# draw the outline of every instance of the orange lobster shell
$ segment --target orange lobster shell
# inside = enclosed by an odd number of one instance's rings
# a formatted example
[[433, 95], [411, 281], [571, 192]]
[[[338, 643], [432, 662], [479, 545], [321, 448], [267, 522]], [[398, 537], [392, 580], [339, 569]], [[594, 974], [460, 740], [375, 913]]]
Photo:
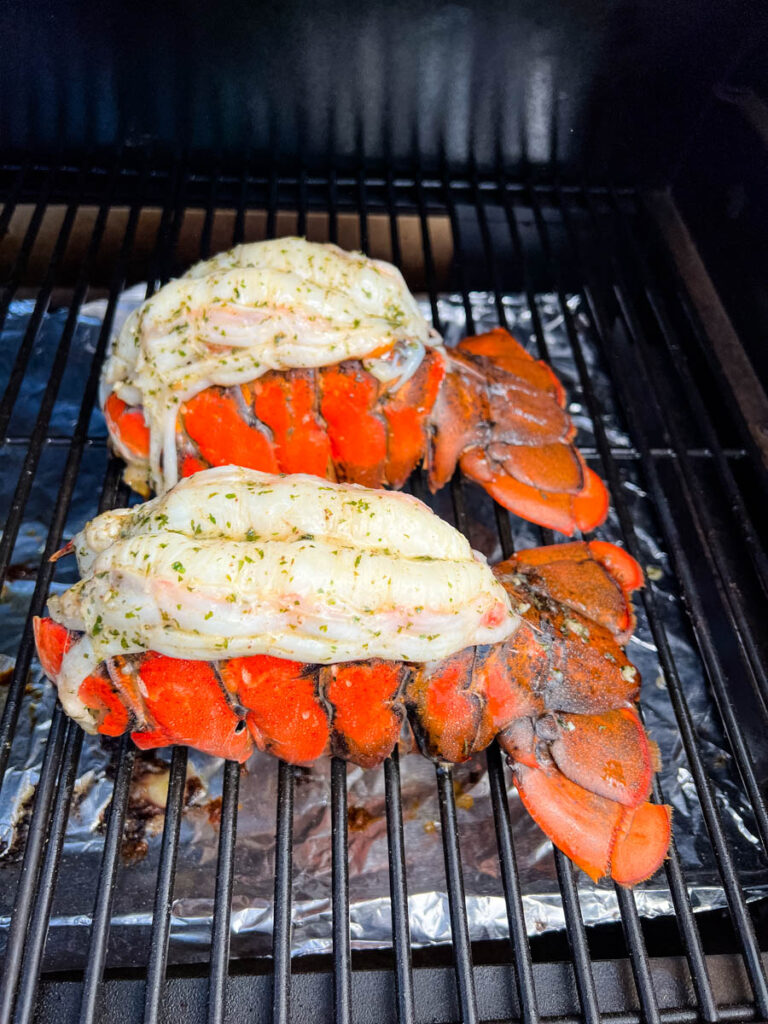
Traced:
[[[327, 665], [310, 665], [263, 655], [212, 662], [174, 659], [151, 652], [110, 659], [80, 684], [79, 697], [92, 712], [99, 732], [115, 737], [128, 730], [142, 750], [178, 742], [218, 756], [245, 761], [257, 746], [290, 763], [305, 764], [330, 753], [370, 769], [390, 754], [408, 721], [423, 753], [436, 760], [461, 762], [480, 752], [496, 738], [510, 759], [519, 795], [530, 814], [556, 845], [594, 878], [609, 876], [622, 885], [632, 885], [655, 872], [665, 857], [670, 838], [670, 809], [647, 802], [659, 757], [635, 710], [640, 678], [622, 650], [635, 625], [628, 594], [643, 583], [641, 569], [625, 551], [596, 540], [523, 551], [494, 568], [522, 622], [511, 638], [497, 645], [467, 648], [448, 658], [423, 664], [375, 660]], [[38, 655], [47, 674], [55, 681], [74, 635], [50, 618], [34, 620]]]
[[[435, 492], [449, 481], [457, 466], [514, 514], [571, 536], [575, 529], [591, 531], [605, 519], [609, 500], [604, 485], [572, 445], [576, 430], [566, 411], [564, 389], [547, 364], [534, 360], [505, 329], [465, 339], [454, 350], [427, 349], [418, 370], [405, 382], [391, 391], [354, 359], [322, 368], [271, 371], [242, 387], [209, 387], [182, 405], [177, 424], [177, 450], [181, 476], [188, 476], [206, 467], [233, 464], [268, 472], [303, 473], [370, 486], [400, 489], [417, 465], [425, 463], [430, 489]], [[128, 407], [113, 391], [103, 405], [108, 428], [124, 450], [143, 460], [149, 453], [149, 432], [140, 406]]]

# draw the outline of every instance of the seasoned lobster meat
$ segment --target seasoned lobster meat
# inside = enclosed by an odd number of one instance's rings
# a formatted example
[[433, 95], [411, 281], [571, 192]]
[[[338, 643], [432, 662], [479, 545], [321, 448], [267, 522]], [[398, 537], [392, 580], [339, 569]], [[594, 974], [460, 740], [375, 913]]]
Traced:
[[235, 464], [268, 472], [306, 473], [370, 486], [400, 488], [417, 465], [425, 464], [431, 490], [442, 488], [458, 467], [514, 513], [566, 533], [592, 529], [604, 519], [608, 504], [606, 489], [572, 445], [575, 429], [565, 409], [564, 389], [547, 365], [536, 361], [503, 329], [465, 340], [449, 351], [422, 316], [399, 271], [387, 263], [294, 237], [240, 246], [198, 265], [160, 290], [129, 317], [114, 340], [102, 375], [101, 398], [112, 443], [128, 464], [126, 478], [140, 493], [163, 493], [180, 479], [209, 466]]
[[622, 651], [634, 625], [629, 593], [643, 582], [639, 567], [623, 550], [598, 540], [523, 551], [491, 570], [456, 531], [411, 497], [304, 477], [279, 477], [229, 466], [198, 473], [151, 502], [95, 518], [63, 551], [75, 551], [83, 579], [49, 601], [50, 617], [34, 622], [38, 653], [66, 711], [86, 729], [113, 736], [129, 731], [142, 750], [180, 742], [211, 754], [245, 762], [256, 747], [297, 765], [331, 754], [371, 769], [389, 755], [408, 724], [425, 756], [456, 763], [480, 753], [496, 736], [513, 764], [515, 782], [525, 806], [553, 841], [593, 877], [608, 875], [627, 886], [655, 872], [665, 855], [670, 835], [669, 809], [647, 803], [658, 756], [635, 711], [640, 678]]

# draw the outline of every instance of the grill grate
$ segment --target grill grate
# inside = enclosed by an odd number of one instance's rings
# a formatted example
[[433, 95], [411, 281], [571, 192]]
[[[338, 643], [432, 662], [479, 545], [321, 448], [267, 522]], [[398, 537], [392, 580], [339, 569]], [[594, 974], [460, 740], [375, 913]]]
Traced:
[[[710, 360], [700, 322], [641, 195], [631, 190], [579, 189], [472, 179], [463, 181], [268, 174], [189, 173], [180, 159], [171, 169], [153, 166], [148, 153], [139, 164], [0, 168], [2, 232], [12, 228], [22, 203], [29, 207], [25, 228], [12, 253], [0, 305], [1, 324], [15, 295], [34, 285], [35, 306], [0, 403], [0, 436], [26, 448], [0, 545], [0, 575], [4, 581], [42, 454], [47, 447], [64, 446], [64, 468], [0, 727], [0, 772], [5, 773], [33, 653], [31, 618], [42, 612], [54, 569], [47, 560], [60, 544], [84, 452], [102, 359], [120, 291], [139, 266], [152, 291], [189, 259], [211, 255], [221, 210], [234, 210], [231, 242], [253, 236], [251, 210], [264, 211], [259, 234], [282, 234], [287, 209], [296, 213], [289, 230], [304, 234], [322, 215], [331, 242], [352, 222], [362, 249], [369, 249], [374, 217], [385, 217], [392, 257], [398, 264], [417, 247], [435, 324], [440, 327], [438, 292], [444, 273], [436, 258], [435, 231], [447, 224], [456, 285], [473, 328], [472, 289], [490, 286], [502, 326], [509, 279], [526, 292], [540, 358], [549, 354], [535, 296], [545, 288], [555, 290], [595, 434], [595, 447], [585, 453], [608, 482], [626, 548], [639, 556], [638, 534], [622, 488], [624, 462], [637, 464], [653, 502], [700, 657], [764, 847], [768, 844], [766, 733], [768, 690], [759, 622], [764, 621], [768, 566], [756, 514], [767, 482], [747, 436], [729, 412], [726, 378]], [[295, 772], [279, 765], [272, 966], [230, 963], [229, 944], [240, 775], [235, 763], [225, 766], [209, 977], [168, 967], [168, 941], [187, 762], [186, 749], [173, 750], [147, 968], [136, 977], [106, 971], [115, 882], [135, 754], [128, 739], [121, 740], [94, 902], [87, 966], [81, 978], [40, 976], [66, 825], [72, 802], [83, 734], [57, 710], [53, 718], [9, 927], [0, 990], [0, 1020], [174, 1020], [315, 1019], [339, 1021], [541, 1019], [681, 1022], [768, 1019], [766, 949], [766, 905], [748, 905], [709, 779], [658, 595], [651, 584], [641, 594], [727, 900], [734, 938], [711, 953], [711, 933], [694, 916], [683, 870], [674, 845], [666, 869], [682, 956], [671, 956], [650, 925], [640, 920], [633, 894], [617, 890], [625, 955], [594, 956], [599, 940], [584, 924], [572, 865], [555, 850], [570, 958], [553, 957], [527, 935], [502, 758], [495, 744], [486, 755], [511, 944], [492, 952], [471, 945], [465, 906], [460, 838], [451, 768], [436, 767], [453, 947], [453, 971], [411, 952], [399, 763], [396, 753], [384, 766], [392, 909], [393, 964], [370, 967], [350, 951], [346, 765], [334, 759], [331, 772], [333, 932], [332, 991], [327, 960], [311, 971], [291, 962], [292, 840]], [[107, 287], [107, 310], [71, 437], [54, 436], [49, 426], [82, 305], [95, 289]], [[15, 401], [28, 369], [42, 320], [62, 282], [67, 282], [69, 313], [30, 436], [7, 437]], [[633, 440], [631, 449], [612, 445], [567, 295], [579, 294]], [[124, 225], [109, 279], [103, 282], [100, 255], [115, 206], [125, 207]], [[84, 204], [98, 208], [73, 276], [67, 254]], [[110, 459], [100, 503], [102, 509], [126, 502], [118, 461]], [[190, 208], [203, 211], [196, 250], [181, 253], [184, 218]], [[456, 524], [467, 530], [464, 485], [455, 479], [451, 487]], [[497, 507], [496, 518], [503, 553], [514, 547], [510, 517]], [[65, 207], [58, 229], [46, 243], [46, 225], [54, 205]], [[147, 211], [160, 206], [150, 247], [146, 246]], [[42, 247], [45, 272], [36, 279], [29, 267]], [[417, 225], [404, 241], [404, 216]]]

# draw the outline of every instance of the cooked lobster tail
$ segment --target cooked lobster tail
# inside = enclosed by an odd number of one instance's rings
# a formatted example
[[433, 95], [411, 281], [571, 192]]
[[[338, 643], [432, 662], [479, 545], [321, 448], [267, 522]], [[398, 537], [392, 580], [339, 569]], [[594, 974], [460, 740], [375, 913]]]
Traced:
[[[210, 466], [233, 464], [269, 472], [302, 472], [373, 487], [400, 488], [418, 465], [424, 462], [432, 491], [444, 486], [458, 467], [513, 513], [571, 536], [575, 529], [590, 531], [604, 520], [608, 506], [607, 490], [573, 445], [575, 428], [565, 409], [565, 392], [548, 365], [534, 360], [507, 331], [500, 329], [462, 341], [455, 350], [427, 346], [418, 367], [401, 381], [382, 382], [357, 359], [325, 367], [268, 372], [243, 385], [206, 388], [182, 404], [177, 421], [177, 460], [179, 476], [187, 476]], [[128, 406], [114, 391], [105, 398], [104, 410], [109, 430], [118, 450], [133, 466], [134, 483], [137, 463], [149, 464], [150, 435], [140, 406]]]
[[[481, 752], [496, 736], [513, 766], [514, 781], [527, 810], [553, 842], [592, 877], [608, 876], [629, 886], [653, 874], [665, 858], [670, 838], [670, 809], [647, 802], [659, 757], [634, 708], [641, 681], [623, 651], [634, 624], [629, 592], [642, 584], [641, 568], [624, 550], [595, 540], [523, 551], [493, 569], [521, 620], [515, 632], [501, 643], [467, 648], [447, 658], [422, 664], [375, 659], [319, 666], [262, 655], [213, 662], [173, 659], [151, 652], [107, 659], [80, 684], [78, 696], [99, 732], [115, 736], [127, 730], [142, 749], [182, 742], [214, 755], [245, 761], [256, 746], [290, 763], [304, 764], [331, 753], [367, 768], [378, 765], [394, 749], [407, 719], [424, 754], [440, 761], [461, 762]], [[35, 619], [35, 636], [41, 664], [55, 682], [65, 660], [76, 656], [77, 636], [51, 619]]]

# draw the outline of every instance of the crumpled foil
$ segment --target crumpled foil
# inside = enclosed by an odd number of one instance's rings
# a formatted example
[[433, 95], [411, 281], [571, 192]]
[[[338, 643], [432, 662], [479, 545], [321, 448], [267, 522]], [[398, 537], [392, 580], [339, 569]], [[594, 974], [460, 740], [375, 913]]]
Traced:
[[[662, 605], [671, 644], [739, 876], [750, 897], [768, 894], [768, 871], [749, 806], [725, 741], [681, 607], [674, 581], [634, 459], [621, 459], [624, 491], [641, 541], [644, 567]], [[45, 446], [0, 602], [0, 696], [20, 638], [63, 464], [104, 312], [103, 301], [84, 306], [48, 432], [57, 439]], [[85, 736], [43, 965], [50, 970], [84, 964], [114, 770], [115, 741]], [[642, 674], [642, 711], [650, 736], [658, 743], [664, 764], [659, 779], [664, 800], [673, 806], [675, 839], [694, 910], [722, 907], [726, 902], [650, 629], [638, 601], [638, 626], [627, 652]], [[169, 750], [138, 755], [116, 888], [108, 960], [112, 967], [141, 965], [146, 959], [162, 830]], [[169, 962], [206, 960], [210, 944], [223, 762], [191, 751], [171, 923]], [[232, 956], [268, 955], [271, 945], [277, 763], [257, 752], [242, 770], [232, 914]], [[415, 752], [400, 757], [411, 932], [414, 946], [450, 942], [450, 927], [434, 766]], [[293, 953], [327, 952], [331, 947], [330, 779], [327, 763], [297, 770], [294, 824]], [[391, 927], [383, 771], [348, 767], [351, 942], [354, 948], [391, 946]], [[55, 695], [35, 662], [0, 797], [0, 933], [3, 942], [18, 880], [29, 811], [40, 771]], [[453, 769], [471, 939], [504, 939], [508, 931], [485, 759], [483, 755]], [[531, 935], [565, 927], [551, 844], [524, 811], [508, 776], [508, 796], [527, 927]], [[23, 438], [30, 433], [67, 313], [63, 309], [46, 315], [8, 432], [20, 442], [6, 446], [1, 470], [0, 515], [5, 517], [24, 456]], [[542, 294], [537, 300], [551, 362], [568, 391], [581, 449], [594, 449], [594, 435], [556, 297]], [[95, 410], [66, 529], [70, 534], [95, 514], [107, 462], [104, 420]], [[596, 347], [574, 297], [570, 301], [611, 445], [630, 448]], [[472, 545], [494, 561], [502, 555], [492, 502], [478, 486], [464, 482]], [[577, 871], [581, 910], [586, 924], [619, 920], [617, 900], [612, 884], [596, 884]], [[640, 915], [649, 917], [674, 913], [664, 871], [633, 891]], [[2, 388], [32, 312], [31, 303], [14, 303], [1, 336], [6, 357], [0, 370]], [[503, 298], [509, 328], [538, 357], [529, 309], [523, 296], [509, 295]], [[462, 298], [444, 294], [438, 303], [442, 329], [450, 345], [467, 332]], [[475, 292], [471, 299], [476, 330], [498, 323], [492, 296]], [[516, 548], [542, 543], [537, 527], [510, 517]], [[141, 285], [121, 296], [115, 328], [145, 294]], [[73, 559], [58, 562], [54, 588], [62, 589], [76, 579]], [[441, 515], [453, 519], [449, 488], [430, 500]], [[614, 512], [597, 534], [607, 540], [621, 540]]]

